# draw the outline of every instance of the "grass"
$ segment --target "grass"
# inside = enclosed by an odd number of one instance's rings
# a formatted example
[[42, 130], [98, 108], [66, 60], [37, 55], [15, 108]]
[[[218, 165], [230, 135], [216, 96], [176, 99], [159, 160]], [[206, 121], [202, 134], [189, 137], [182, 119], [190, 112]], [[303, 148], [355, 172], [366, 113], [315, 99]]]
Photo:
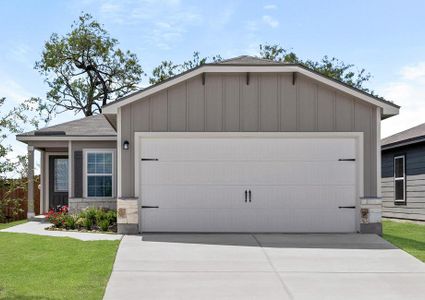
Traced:
[[399, 222], [384, 220], [383, 223], [383, 238], [385, 239], [394, 245], [414, 256], [425, 263], [425, 225], [411, 223]]
[[0, 223], [0, 230], [2, 229], [6, 229], [6, 228], [21, 224], [25, 223], [27, 222], [26, 218], [25, 220], [13, 221], [14, 222], [4, 223]]
[[119, 241], [82, 241], [74, 239], [42, 236], [14, 233], [2, 233], [0, 235], [0, 299], [102, 299], [107, 282], [111, 273]]

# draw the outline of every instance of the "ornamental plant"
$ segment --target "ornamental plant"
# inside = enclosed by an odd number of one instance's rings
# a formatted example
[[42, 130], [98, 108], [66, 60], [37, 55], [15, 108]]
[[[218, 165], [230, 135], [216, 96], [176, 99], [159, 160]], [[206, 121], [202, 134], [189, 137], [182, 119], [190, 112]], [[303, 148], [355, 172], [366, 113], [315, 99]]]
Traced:
[[52, 209], [46, 214], [46, 219], [51, 223], [57, 228], [61, 228], [65, 227], [66, 217], [68, 213], [68, 208], [67, 206], [63, 206], [56, 211]]

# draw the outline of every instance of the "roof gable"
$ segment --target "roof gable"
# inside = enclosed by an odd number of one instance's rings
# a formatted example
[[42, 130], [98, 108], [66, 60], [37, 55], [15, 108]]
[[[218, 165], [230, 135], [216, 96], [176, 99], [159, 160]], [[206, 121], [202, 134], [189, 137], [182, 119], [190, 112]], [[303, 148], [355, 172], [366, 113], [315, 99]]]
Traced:
[[273, 73], [299, 73], [362, 100], [383, 109], [382, 118], [391, 117], [389, 116], [397, 115], [400, 107], [393, 103], [374, 96], [344, 83], [314, 71], [298, 64], [281, 63], [249, 56], [242, 56], [216, 63], [202, 65], [182, 73], [157, 84], [148, 87], [125, 96], [114, 102], [110, 103], [103, 108], [103, 113], [110, 114], [117, 113], [118, 108], [146, 97], [184, 81], [204, 73]]

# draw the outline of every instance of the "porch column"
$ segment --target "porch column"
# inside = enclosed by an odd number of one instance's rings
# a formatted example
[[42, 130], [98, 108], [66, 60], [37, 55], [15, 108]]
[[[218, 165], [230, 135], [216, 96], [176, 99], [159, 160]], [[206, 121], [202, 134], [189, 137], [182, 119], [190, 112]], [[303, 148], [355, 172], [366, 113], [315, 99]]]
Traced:
[[28, 148], [28, 168], [27, 172], [28, 186], [28, 195], [27, 204], [28, 202], [27, 218], [29, 219], [35, 216], [34, 209], [34, 146], [29, 145]]

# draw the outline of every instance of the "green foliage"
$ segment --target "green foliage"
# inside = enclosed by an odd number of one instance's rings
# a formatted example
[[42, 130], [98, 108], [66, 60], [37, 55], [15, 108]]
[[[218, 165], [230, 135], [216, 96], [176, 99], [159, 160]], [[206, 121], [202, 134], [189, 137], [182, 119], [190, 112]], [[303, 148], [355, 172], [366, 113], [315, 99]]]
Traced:
[[53, 33], [45, 45], [41, 60], [35, 63], [35, 67], [44, 77], [50, 89], [47, 95], [46, 101], [40, 100], [40, 107], [50, 115], [70, 110], [76, 113], [82, 112], [87, 116], [101, 112], [104, 105], [136, 89], [143, 73], [142, 69], [135, 54], [118, 48], [118, 41], [110, 37], [108, 32], [89, 14], [82, 14], [72, 26], [70, 32], [63, 36]]
[[201, 57], [199, 52], [195, 51], [191, 59], [184, 62], [180, 64], [175, 64], [171, 61], [162, 61], [160, 65], [153, 69], [152, 75], [149, 79], [149, 84], [156, 84], [176, 75], [184, 72], [204, 64], [209, 61], [216, 62], [223, 60], [220, 55], [212, 56], [211, 58], [207, 57]]
[[108, 219], [103, 219], [101, 220], [97, 222], [99, 223], [97, 223], [99, 227], [102, 231], [108, 231], [110, 224]]
[[74, 214], [66, 214], [64, 218], [64, 227], [67, 229], [69, 229], [73, 230], [77, 228], [77, 225], [78, 215]]
[[326, 55], [318, 61], [310, 60], [312, 59], [302, 60], [293, 52], [284, 48], [278, 44], [271, 45], [267, 44], [264, 45], [260, 44], [259, 49], [260, 58], [263, 58], [279, 62], [301, 64], [308, 68], [324, 75], [342, 82], [351, 86], [372, 94], [374, 93], [364, 86], [364, 84], [371, 79], [371, 74], [365, 71], [365, 69], [355, 70], [353, 64], [347, 64], [340, 60], [334, 57], [329, 57]]

